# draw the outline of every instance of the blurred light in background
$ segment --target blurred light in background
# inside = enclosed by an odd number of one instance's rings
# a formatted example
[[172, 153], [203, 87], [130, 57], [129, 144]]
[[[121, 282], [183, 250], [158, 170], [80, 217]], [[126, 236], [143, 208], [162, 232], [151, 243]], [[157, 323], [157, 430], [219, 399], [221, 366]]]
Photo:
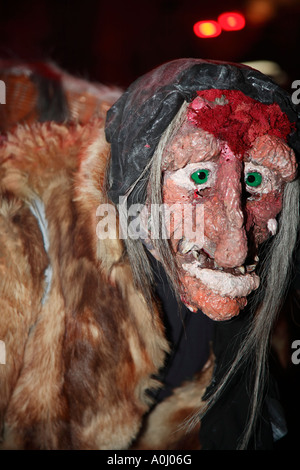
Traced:
[[287, 82], [288, 78], [286, 72], [282, 69], [278, 63], [272, 61], [266, 60], [256, 60], [258, 61], [254, 61], [242, 62], [243, 64], [253, 68], [261, 72], [270, 77], [280, 85], [282, 85], [282, 86]]
[[242, 13], [236, 12], [225, 12], [220, 14], [217, 21], [211, 20], [204, 20], [196, 22], [193, 27], [194, 32], [197, 37], [202, 38], [211, 38], [219, 36], [221, 34], [222, 30], [227, 31], [236, 31], [240, 30], [244, 28], [246, 23], [245, 18]]
[[246, 12], [247, 20], [254, 24], [262, 24], [267, 22], [274, 18], [276, 11], [278, 2], [273, 0], [248, 0], [248, 2], [246, 5]]
[[208, 20], [204, 21], [199, 21], [193, 25], [194, 34], [200, 38], [211, 38], [219, 36], [221, 33], [221, 27], [219, 23], [215, 21], [211, 20]]
[[218, 22], [223, 30], [228, 31], [235, 31], [243, 29], [245, 26], [245, 18], [241, 13], [235, 12], [225, 12], [218, 16]]

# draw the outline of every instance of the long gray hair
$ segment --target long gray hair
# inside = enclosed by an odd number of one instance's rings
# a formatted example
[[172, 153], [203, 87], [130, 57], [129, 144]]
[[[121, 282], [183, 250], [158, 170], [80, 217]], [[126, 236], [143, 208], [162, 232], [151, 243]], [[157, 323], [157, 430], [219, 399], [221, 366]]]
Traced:
[[[230, 380], [237, 371], [250, 360], [253, 365], [253, 384], [251, 392], [251, 398], [249, 419], [239, 444], [240, 449], [246, 449], [253, 432], [262, 401], [264, 388], [268, 377], [268, 357], [271, 331], [287, 292], [297, 239], [299, 219], [299, 179], [285, 185], [283, 200], [283, 207], [279, 219], [279, 231], [268, 248], [260, 274], [261, 281], [260, 287], [253, 298], [251, 304], [252, 319], [244, 340], [238, 351], [234, 360], [211, 396], [207, 400], [204, 408], [187, 422], [187, 426], [193, 426], [211, 407], [218, 399]], [[162, 204], [162, 160], [165, 149], [173, 135], [177, 132], [183, 121], [188, 103], [185, 102], [171, 123], [164, 132], [153, 156], [145, 170], [138, 179], [139, 184], [148, 195], [150, 204]], [[148, 301], [152, 298], [153, 286], [153, 275], [145, 247], [142, 241], [128, 238], [125, 242], [137, 287], [142, 291]], [[179, 285], [174, 254], [167, 239], [161, 238], [153, 241], [154, 247], [178, 299]]]

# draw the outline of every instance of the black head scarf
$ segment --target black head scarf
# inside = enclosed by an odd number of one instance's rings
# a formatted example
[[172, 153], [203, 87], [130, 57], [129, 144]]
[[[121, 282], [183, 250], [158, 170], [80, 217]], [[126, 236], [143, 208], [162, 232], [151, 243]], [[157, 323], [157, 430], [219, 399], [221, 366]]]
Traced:
[[[112, 107], [108, 112], [106, 126], [106, 138], [111, 144], [111, 159], [108, 180], [108, 193], [111, 200], [117, 204], [120, 196], [124, 196], [135, 181], [139, 178], [153, 154], [164, 131], [174, 118], [184, 101], [191, 102], [197, 95], [197, 90], [217, 89], [239, 90], [248, 96], [264, 104], [277, 103], [281, 109], [297, 127], [289, 136], [288, 143], [295, 150], [298, 160], [300, 152], [300, 125], [299, 120], [300, 112], [292, 102], [290, 94], [268, 77], [254, 69], [238, 64], [196, 59], [179, 59], [164, 64], [136, 80]], [[128, 199], [130, 203], [144, 203], [147, 178], [145, 175], [135, 186]]]

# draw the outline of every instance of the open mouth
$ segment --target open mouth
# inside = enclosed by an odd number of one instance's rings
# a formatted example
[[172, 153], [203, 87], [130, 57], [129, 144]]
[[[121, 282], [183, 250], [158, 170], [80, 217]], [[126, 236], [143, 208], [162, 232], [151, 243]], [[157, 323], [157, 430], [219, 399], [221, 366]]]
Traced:
[[180, 254], [180, 263], [183, 270], [193, 277], [197, 279], [207, 288], [211, 291], [223, 297], [228, 297], [232, 298], [241, 297], [245, 297], [259, 287], [260, 280], [255, 271], [257, 265], [259, 260], [256, 255], [251, 262], [243, 265], [231, 268], [226, 268], [218, 266], [214, 259], [203, 249], [196, 245], [182, 238], [178, 245], [178, 254]]

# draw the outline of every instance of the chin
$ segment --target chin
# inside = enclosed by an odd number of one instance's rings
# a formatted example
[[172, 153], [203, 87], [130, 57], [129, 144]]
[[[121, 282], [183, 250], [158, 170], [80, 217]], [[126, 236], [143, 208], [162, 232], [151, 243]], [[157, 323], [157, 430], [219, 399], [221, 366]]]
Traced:
[[[181, 301], [193, 312], [200, 310], [211, 319], [215, 321], [225, 321], [237, 316], [240, 312], [247, 304], [247, 300], [246, 296], [239, 296], [233, 297], [225, 295], [221, 295], [202, 284], [196, 277], [186, 274], [181, 279], [182, 292]], [[256, 275], [255, 281], [257, 286], [258, 280]]]
[[213, 257], [208, 255], [203, 249], [194, 245], [179, 243], [179, 250], [176, 255], [178, 269], [181, 286], [181, 301], [193, 312], [200, 310], [210, 318], [216, 321], [222, 321], [227, 320], [238, 315], [241, 310], [247, 305], [247, 298], [249, 294], [258, 288], [260, 283], [260, 278], [255, 272], [258, 262], [258, 257], [251, 258], [251, 264], [244, 264], [240, 266], [229, 268], [222, 267], [218, 265]]

